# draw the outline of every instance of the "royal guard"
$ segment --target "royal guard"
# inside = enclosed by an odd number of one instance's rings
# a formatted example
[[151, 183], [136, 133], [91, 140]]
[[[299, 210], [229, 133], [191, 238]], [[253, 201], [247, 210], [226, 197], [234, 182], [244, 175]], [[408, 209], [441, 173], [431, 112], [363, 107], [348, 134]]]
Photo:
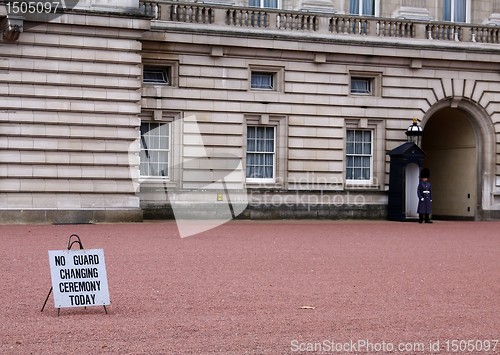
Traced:
[[421, 170], [420, 178], [420, 182], [417, 189], [417, 193], [419, 200], [417, 212], [419, 213], [419, 223], [423, 223], [425, 218], [425, 223], [433, 223], [430, 219], [430, 215], [432, 212], [432, 189], [431, 184], [428, 180], [430, 176], [429, 169], [425, 168]]

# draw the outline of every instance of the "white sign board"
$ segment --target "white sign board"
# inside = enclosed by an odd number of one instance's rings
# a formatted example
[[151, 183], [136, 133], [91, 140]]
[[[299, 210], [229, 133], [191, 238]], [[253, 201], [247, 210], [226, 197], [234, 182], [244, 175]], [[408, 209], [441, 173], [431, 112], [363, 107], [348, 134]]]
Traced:
[[105, 263], [104, 254], [103, 249], [84, 249], [80, 250], [48, 250], [54, 299], [54, 304], [56, 308], [69, 307], [97, 306], [109, 305], [110, 301]]

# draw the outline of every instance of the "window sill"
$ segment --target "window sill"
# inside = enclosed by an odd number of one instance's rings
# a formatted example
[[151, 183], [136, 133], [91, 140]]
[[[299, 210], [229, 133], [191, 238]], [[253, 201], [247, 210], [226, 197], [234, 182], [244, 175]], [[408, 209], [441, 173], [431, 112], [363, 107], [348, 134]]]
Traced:
[[377, 184], [371, 181], [346, 181], [344, 189], [347, 190], [379, 190], [380, 186]]
[[141, 176], [139, 179], [139, 183], [142, 185], [157, 185], [161, 184], [163, 186], [176, 186], [176, 184], [166, 177], [165, 178], [159, 177], [155, 177]]
[[278, 183], [274, 180], [250, 181], [247, 180], [245, 183], [245, 187], [251, 189], [281, 189], [283, 188], [282, 184]]

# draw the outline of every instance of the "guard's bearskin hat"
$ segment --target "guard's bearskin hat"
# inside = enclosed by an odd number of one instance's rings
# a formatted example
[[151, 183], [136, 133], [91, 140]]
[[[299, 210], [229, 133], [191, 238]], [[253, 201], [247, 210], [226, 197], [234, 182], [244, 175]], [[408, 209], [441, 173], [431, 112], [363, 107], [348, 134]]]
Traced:
[[430, 176], [430, 172], [428, 168], [424, 168], [421, 170], [420, 177], [421, 178], [429, 178]]

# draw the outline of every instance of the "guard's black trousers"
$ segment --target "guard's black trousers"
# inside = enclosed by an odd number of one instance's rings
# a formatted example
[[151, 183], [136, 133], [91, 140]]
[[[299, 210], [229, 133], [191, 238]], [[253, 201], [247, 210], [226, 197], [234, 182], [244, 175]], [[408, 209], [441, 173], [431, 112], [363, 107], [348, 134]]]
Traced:
[[419, 223], [422, 223], [424, 220], [425, 217], [425, 222], [428, 223], [430, 222], [430, 215], [428, 214], [419, 214]]

